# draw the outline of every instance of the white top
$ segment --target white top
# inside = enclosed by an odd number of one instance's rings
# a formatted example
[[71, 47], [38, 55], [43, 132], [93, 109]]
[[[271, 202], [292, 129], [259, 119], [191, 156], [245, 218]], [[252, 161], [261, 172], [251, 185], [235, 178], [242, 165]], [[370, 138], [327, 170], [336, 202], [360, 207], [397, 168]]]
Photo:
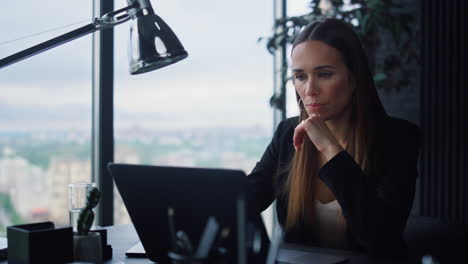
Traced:
[[320, 247], [332, 248], [341, 249], [348, 249], [349, 247], [347, 237], [346, 226], [346, 222], [342, 213], [341, 207], [337, 200], [324, 204], [318, 200], [315, 200], [315, 207], [312, 232], [314, 237], [317, 239], [318, 245]]

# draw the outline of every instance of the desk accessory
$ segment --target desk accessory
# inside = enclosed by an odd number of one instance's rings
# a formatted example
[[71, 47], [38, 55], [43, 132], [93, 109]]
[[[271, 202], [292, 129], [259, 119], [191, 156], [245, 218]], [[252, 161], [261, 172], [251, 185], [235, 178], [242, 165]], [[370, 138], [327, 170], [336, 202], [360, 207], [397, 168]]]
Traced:
[[192, 256], [193, 254], [193, 245], [189, 237], [185, 231], [179, 230], [176, 234], [176, 252], [181, 254], [184, 255]]
[[11, 264], [44, 264], [42, 263], [59, 264], [73, 261], [73, 252], [72, 227], [56, 228], [52, 222], [42, 222], [40, 223], [26, 224], [7, 227], [8, 247], [8, 262]]
[[100, 233], [96, 232], [90, 232], [89, 234], [84, 236], [74, 235], [73, 238], [73, 245], [74, 261], [92, 262], [93, 263], [98, 264], [102, 263], [103, 258], [102, 255], [102, 245]]
[[187, 234], [183, 231], [179, 229], [176, 234], [175, 248], [171, 251], [168, 252], [168, 256], [171, 260], [172, 264], [200, 264], [204, 263], [205, 259], [199, 258], [193, 256], [193, 246]]
[[219, 228], [219, 224], [214, 217], [210, 217], [208, 220], [206, 225], [204, 231], [197, 249], [195, 253], [195, 257], [198, 258], [207, 258], [209, 254], [213, 247], [213, 243], [218, 233]]
[[170, 240], [172, 245], [172, 252], [176, 254], [179, 254], [188, 256], [192, 256], [193, 252], [193, 248], [192, 243], [189, 238], [187, 234], [183, 231], [181, 230], [177, 231], [177, 234], [175, 231], [174, 214], [174, 210], [172, 207], [168, 207], [168, 223], [170, 236]]
[[273, 230], [273, 238], [269, 248], [267, 257], [266, 262], [266, 264], [272, 264], [276, 263], [276, 262], [280, 248], [283, 242], [283, 232], [280, 226], [276, 224]]
[[[173, 264], [185, 264], [206, 263], [207, 261], [211, 263], [209, 258], [211, 253], [213, 252], [213, 247], [216, 236], [218, 235], [219, 225], [218, 221], [212, 216], [210, 216], [206, 224], [196, 251], [193, 250], [193, 245], [188, 236], [184, 231], [180, 230], [176, 233], [176, 240], [172, 243], [174, 244], [173, 251], [168, 252], [168, 255], [171, 260]], [[174, 212], [171, 207], [168, 212], [169, 218], [169, 225], [172, 233], [175, 228], [173, 221]]]
[[225, 264], [229, 263], [229, 252], [226, 248], [222, 246], [222, 244], [228, 237], [230, 233], [230, 229], [228, 227], [224, 227], [219, 233], [219, 235], [216, 241], [212, 247], [212, 252], [210, 255], [210, 263], [221, 264]]
[[439, 264], [439, 262], [434, 259], [431, 255], [424, 255], [421, 260], [421, 263], [424, 264]]
[[81, 182], [76, 182], [68, 184], [68, 198], [69, 220], [70, 226], [72, 226], [74, 232], [78, 231], [77, 230], [77, 225], [79, 216], [82, 209], [86, 207], [87, 199], [87, 194], [90, 188], [97, 185], [95, 183]]
[[111, 245], [106, 242], [108, 242], [107, 237], [107, 230], [105, 229], [93, 229], [90, 231], [100, 233], [101, 238], [102, 252], [102, 258], [104, 261], [107, 260], [111, 259], [113, 254], [113, 250]]
[[0, 261], [8, 259], [7, 258], [7, 239], [3, 237], [0, 237]]
[[174, 218], [174, 209], [170, 207], [168, 209], [168, 221], [170, 234], [171, 236], [172, 250], [176, 251], [177, 250], [177, 246], [176, 241], [177, 241], [175, 229]]
[[90, 186], [92, 187], [88, 190], [87, 197], [86, 196], [87, 201], [86, 205], [80, 212], [77, 224], [77, 235], [80, 236], [87, 236], [94, 220], [94, 213], [93, 208], [96, 207], [99, 202], [101, 195], [101, 193], [97, 187], [93, 186]]
[[98, 188], [93, 186], [87, 191], [87, 200], [86, 205], [80, 212], [77, 225], [77, 231], [73, 237], [73, 245], [74, 261], [87, 261], [99, 264], [102, 263], [103, 257], [103, 241], [99, 232], [89, 232], [94, 220], [94, 213], [92, 209], [98, 205], [101, 195], [101, 194]]

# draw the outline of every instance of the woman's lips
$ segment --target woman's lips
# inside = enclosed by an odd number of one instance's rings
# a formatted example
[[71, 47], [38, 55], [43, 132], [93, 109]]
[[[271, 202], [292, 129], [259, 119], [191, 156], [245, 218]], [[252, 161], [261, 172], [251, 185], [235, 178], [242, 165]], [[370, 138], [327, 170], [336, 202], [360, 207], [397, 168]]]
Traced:
[[315, 111], [319, 111], [324, 108], [325, 104], [321, 103], [313, 103], [311, 104], [306, 104], [306, 107], [315, 112]]

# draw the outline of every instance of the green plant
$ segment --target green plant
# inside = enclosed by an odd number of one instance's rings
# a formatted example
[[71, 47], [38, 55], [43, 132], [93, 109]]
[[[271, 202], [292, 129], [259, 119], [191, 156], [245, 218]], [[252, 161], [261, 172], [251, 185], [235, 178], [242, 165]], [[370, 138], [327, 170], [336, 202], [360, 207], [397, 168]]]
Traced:
[[1, 193], [0, 191], [0, 207], [4, 212], [6, 217], [10, 220], [12, 224], [19, 224], [24, 223], [24, 221], [14, 207], [10, 197], [8, 193]]
[[[406, 6], [399, 3], [403, 1], [389, 0], [350, 0], [346, 5], [343, 0], [310, 0], [310, 12], [303, 15], [279, 19], [275, 22], [273, 35], [267, 38], [266, 45], [269, 52], [273, 54], [277, 50], [283, 46], [291, 43], [303, 27], [312, 21], [327, 18], [334, 18], [342, 20], [352, 25], [359, 36], [368, 56], [370, 66], [374, 73], [374, 78], [377, 88], [388, 90], [396, 90], [409, 85], [410, 79], [415, 77], [416, 66], [419, 62], [418, 47], [418, 37], [419, 33], [415, 24], [417, 20], [415, 2]], [[282, 69], [283, 73], [289, 69], [286, 64]], [[286, 78], [285, 83], [291, 78]]]
[[77, 235], [82, 236], [87, 236], [94, 220], [94, 215], [93, 208], [96, 207], [100, 200], [101, 194], [101, 193], [98, 188], [93, 186], [88, 192], [87, 195], [87, 203], [85, 207], [80, 212], [77, 225]]

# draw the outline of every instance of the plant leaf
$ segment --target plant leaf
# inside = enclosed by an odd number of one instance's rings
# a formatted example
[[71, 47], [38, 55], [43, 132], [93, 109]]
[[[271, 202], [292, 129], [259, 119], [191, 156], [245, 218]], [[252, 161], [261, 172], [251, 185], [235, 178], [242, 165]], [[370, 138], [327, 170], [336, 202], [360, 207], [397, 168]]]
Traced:
[[387, 75], [383, 72], [379, 72], [374, 75], [374, 80], [375, 82], [379, 82], [383, 81], [387, 79]]

